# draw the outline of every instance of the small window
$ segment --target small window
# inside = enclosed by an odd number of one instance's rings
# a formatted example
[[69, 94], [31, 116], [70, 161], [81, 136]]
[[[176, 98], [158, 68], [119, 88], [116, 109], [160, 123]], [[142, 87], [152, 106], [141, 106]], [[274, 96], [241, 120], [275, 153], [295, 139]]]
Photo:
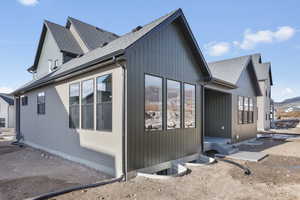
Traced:
[[243, 124], [244, 110], [244, 98], [241, 96], [239, 96], [238, 99], [238, 122], [239, 124]]
[[249, 98], [249, 123], [254, 123], [254, 109], [253, 98]]
[[22, 106], [27, 106], [28, 104], [28, 96], [22, 96], [21, 99]]
[[196, 111], [195, 113], [196, 107], [195, 109], [196, 104], [195, 99], [195, 85], [188, 84], [184, 83], [184, 127], [187, 128], [195, 128], [196, 126], [195, 121]]
[[37, 114], [42, 115], [46, 114], [45, 113], [45, 94], [44, 92], [40, 92], [39, 94], [38, 92], [37, 101]]
[[0, 127], [3, 128], [5, 127], [5, 118], [0, 118]]
[[71, 84], [69, 87], [69, 128], [79, 128], [79, 124], [80, 106], [80, 84], [78, 83], [74, 83], [76, 84]]
[[110, 73], [109, 75], [105, 75], [97, 78], [97, 112], [96, 110], [97, 116], [97, 130], [106, 130], [111, 131], [112, 129], [112, 76]]
[[169, 80], [167, 80], [167, 129], [170, 129], [181, 128], [181, 83], [177, 81]]
[[53, 62], [50, 58], [48, 61], [48, 71], [51, 72], [52, 72], [52, 66], [53, 68], [52, 64], [53, 66]]
[[59, 60], [55, 60], [54, 63], [53, 71], [54, 70], [59, 66]]
[[245, 124], [249, 123], [249, 98], [248, 97], [244, 97], [244, 114], [243, 123]]
[[82, 129], [94, 129], [94, 83], [93, 79], [91, 79], [82, 82], [82, 103], [81, 107], [82, 107], [81, 113], [82, 111], [81, 117]]
[[145, 107], [144, 120], [145, 126], [145, 130], [148, 131], [162, 130], [163, 128], [163, 79], [159, 77], [150, 75], [145, 75]]

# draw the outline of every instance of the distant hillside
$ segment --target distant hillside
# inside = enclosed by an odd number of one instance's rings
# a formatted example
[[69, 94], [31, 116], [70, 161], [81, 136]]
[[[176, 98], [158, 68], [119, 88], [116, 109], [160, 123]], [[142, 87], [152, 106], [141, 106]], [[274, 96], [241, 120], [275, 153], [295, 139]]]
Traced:
[[277, 115], [285, 118], [299, 118], [300, 116], [300, 97], [293, 97], [295, 98], [290, 98], [285, 100], [281, 102], [276, 102], [275, 101], [274, 106], [277, 111]]

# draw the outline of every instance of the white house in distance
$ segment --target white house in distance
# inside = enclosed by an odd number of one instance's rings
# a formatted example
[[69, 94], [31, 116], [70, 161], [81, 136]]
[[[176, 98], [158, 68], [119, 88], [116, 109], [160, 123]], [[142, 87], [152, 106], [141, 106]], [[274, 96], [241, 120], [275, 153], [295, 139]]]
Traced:
[[15, 114], [14, 101], [13, 97], [10, 96], [6, 94], [0, 94], [0, 128], [14, 128], [15, 126]]
[[259, 131], [262, 131], [270, 129], [271, 119], [273, 114], [272, 107], [271, 91], [271, 87], [273, 84], [271, 68], [271, 64], [270, 62], [262, 63], [261, 54], [254, 54], [253, 56], [252, 54], [253, 62], [255, 67], [256, 73], [258, 77], [260, 88], [262, 92], [262, 96], [257, 97], [258, 117], [257, 127]]

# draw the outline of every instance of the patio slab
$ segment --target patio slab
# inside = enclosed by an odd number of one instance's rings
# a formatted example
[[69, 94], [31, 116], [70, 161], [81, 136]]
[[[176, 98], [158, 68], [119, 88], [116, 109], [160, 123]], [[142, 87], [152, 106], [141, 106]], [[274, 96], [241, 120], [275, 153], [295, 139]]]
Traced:
[[257, 162], [263, 159], [268, 156], [268, 154], [260, 152], [253, 152], [243, 151], [239, 151], [239, 152], [226, 156], [226, 158], [230, 158], [233, 159], [249, 161], [253, 162]]

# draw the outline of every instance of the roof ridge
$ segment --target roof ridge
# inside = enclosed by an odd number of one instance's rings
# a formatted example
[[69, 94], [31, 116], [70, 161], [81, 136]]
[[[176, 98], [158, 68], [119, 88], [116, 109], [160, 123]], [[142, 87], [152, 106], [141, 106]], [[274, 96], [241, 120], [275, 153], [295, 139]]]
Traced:
[[86, 22], [80, 20], [70, 16], [68, 16], [67, 20], [68, 22], [68, 20], [73, 21], [71, 20], [79, 22], [88, 26], [95, 28], [96, 30], [106, 32], [112, 34], [117, 37], [121, 37], [115, 33], [108, 31], [102, 28], [100, 28], [97, 26], [95, 26]]

